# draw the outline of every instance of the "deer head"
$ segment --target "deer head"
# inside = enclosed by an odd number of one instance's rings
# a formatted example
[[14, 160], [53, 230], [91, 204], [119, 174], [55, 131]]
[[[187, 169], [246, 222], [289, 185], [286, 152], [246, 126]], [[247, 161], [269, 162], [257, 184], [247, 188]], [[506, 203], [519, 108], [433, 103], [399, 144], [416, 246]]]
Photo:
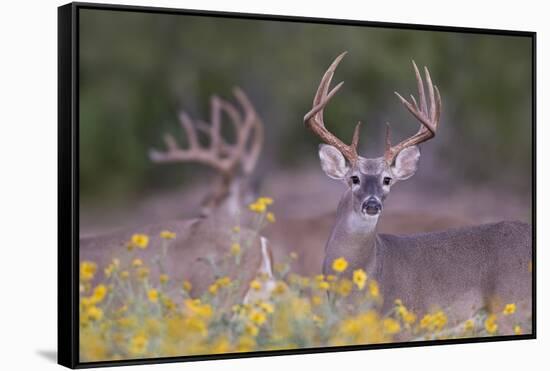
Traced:
[[[251, 102], [240, 88], [235, 88], [233, 92], [236, 99], [242, 109], [242, 114], [236, 106], [216, 96], [211, 97], [211, 123], [194, 120], [182, 110], [179, 115], [179, 121], [187, 137], [189, 149], [182, 149], [171, 134], [165, 134], [164, 139], [167, 149], [163, 152], [152, 149], [149, 154], [151, 161], [158, 163], [180, 163], [195, 162], [203, 164], [215, 170], [219, 176], [219, 181], [213, 190], [203, 201], [202, 215], [206, 216], [233, 193], [239, 193], [232, 189], [234, 180], [240, 175], [249, 176], [255, 168], [263, 143], [263, 125]], [[226, 113], [231, 121], [235, 135], [234, 143], [228, 142], [222, 135], [222, 113]], [[203, 145], [199, 140], [198, 132], [208, 137], [208, 145]]]
[[425, 73], [429, 99], [429, 108], [426, 98], [424, 83], [416, 65], [413, 61], [418, 88], [419, 103], [412, 94], [410, 103], [396, 92], [397, 96], [410, 113], [420, 122], [420, 127], [417, 133], [395, 145], [390, 143], [390, 128], [388, 123], [386, 129], [386, 143], [384, 156], [376, 158], [366, 158], [358, 155], [357, 151], [360, 129], [360, 122], [356, 125], [351, 144], [346, 144], [325, 128], [323, 117], [323, 111], [329, 101], [343, 85], [342, 81], [329, 92], [329, 87], [336, 68], [346, 53], [346, 51], [337, 57], [325, 73], [321, 81], [313, 101], [313, 107], [304, 117], [305, 125], [325, 143], [320, 145], [319, 153], [322, 169], [331, 178], [344, 181], [349, 188], [349, 194], [354, 214], [365, 220], [371, 221], [378, 218], [382, 210], [384, 201], [394, 184], [411, 177], [415, 174], [420, 156], [418, 145], [434, 137], [439, 123], [441, 108], [441, 99], [438, 89], [432, 83], [429, 71], [425, 67]]

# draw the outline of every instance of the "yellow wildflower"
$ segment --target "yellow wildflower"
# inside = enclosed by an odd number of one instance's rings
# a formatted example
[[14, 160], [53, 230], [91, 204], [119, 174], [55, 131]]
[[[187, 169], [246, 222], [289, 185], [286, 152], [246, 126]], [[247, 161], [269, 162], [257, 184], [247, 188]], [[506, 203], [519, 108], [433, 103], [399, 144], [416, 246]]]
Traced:
[[275, 216], [273, 212], [268, 212], [266, 215], [266, 220], [271, 223], [275, 223], [276, 221], [276, 220]]
[[318, 283], [318, 285], [319, 289], [324, 290], [329, 290], [330, 286], [328, 282], [324, 281], [322, 281]]
[[369, 292], [372, 297], [377, 298], [379, 297], [379, 287], [376, 281], [370, 281], [369, 284]]
[[383, 320], [383, 324], [384, 332], [391, 335], [395, 334], [399, 332], [401, 328], [400, 327], [400, 323], [392, 318], [386, 318]]
[[274, 294], [281, 295], [285, 293], [287, 291], [288, 287], [285, 282], [281, 281], [278, 281], [275, 286], [274, 290], [273, 291]]
[[445, 326], [447, 322], [447, 318], [446, 314], [442, 311], [437, 312], [432, 314], [426, 314], [422, 319], [420, 323], [420, 329], [426, 329], [430, 331], [441, 330]]
[[506, 304], [505, 309], [504, 307], [503, 314], [506, 315], [510, 315], [514, 313], [515, 313], [516, 309], [516, 304], [512, 303], [508, 304]]
[[149, 243], [149, 237], [145, 234], [133, 234], [131, 238], [130, 244], [135, 247], [137, 247], [143, 249], [147, 248], [147, 247]]
[[218, 291], [219, 287], [216, 283], [212, 284], [211, 284], [208, 289], [209, 293], [213, 295], [216, 295]]
[[272, 205], [274, 201], [273, 200], [272, 198], [268, 197], [259, 197], [256, 202], [262, 204], [266, 205], [267, 206]]
[[228, 286], [231, 282], [231, 281], [230, 277], [226, 276], [219, 278], [216, 280], [216, 284], [220, 287], [224, 287]]
[[332, 264], [332, 269], [337, 272], [343, 272], [347, 269], [348, 263], [344, 257], [340, 257], [340, 258], [335, 259]]
[[416, 320], [416, 315], [412, 312], [409, 311], [400, 299], [396, 299], [395, 301], [397, 314], [401, 317], [404, 322], [409, 325], [413, 324]]
[[200, 299], [188, 299], [184, 301], [184, 303], [186, 307], [190, 312], [206, 319], [211, 317], [213, 313], [212, 307], [210, 305], [206, 304], [202, 304]]
[[263, 301], [259, 303], [259, 307], [267, 313], [273, 313], [274, 311], [274, 306], [270, 303]]
[[321, 297], [316, 295], [317, 296], [312, 296], [311, 301], [313, 305], [317, 306], [322, 304], [322, 299]]
[[474, 322], [471, 318], [464, 323], [464, 330], [466, 331], [470, 331], [474, 330], [475, 326]]
[[147, 293], [148, 298], [151, 302], [156, 303], [158, 300], [159, 294], [157, 290], [155, 289], [149, 289]]
[[366, 272], [362, 269], [358, 269], [353, 272], [353, 282], [355, 283], [359, 290], [362, 290], [365, 286], [367, 280], [367, 276]]
[[260, 290], [262, 286], [261, 282], [255, 279], [250, 282], [250, 288], [252, 288], [254, 290]]
[[145, 335], [141, 334], [135, 334], [137, 335], [133, 336], [130, 342], [129, 350], [132, 354], [137, 355], [143, 354], [146, 350], [148, 345], [148, 339]]
[[235, 256], [239, 255], [241, 251], [241, 247], [239, 243], [232, 243], [230, 251], [231, 255]]
[[261, 325], [266, 321], [266, 317], [264, 313], [260, 311], [254, 310], [252, 310], [249, 315], [249, 317], [250, 321], [257, 325]]
[[167, 297], [163, 297], [163, 298], [162, 302], [166, 309], [169, 310], [174, 310], [176, 307], [176, 305], [173, 300]]
[[404, 322], [410, 325], [414, 323], [416, 320], [416, 316], [413, 312], [407, 311], [403, 316], [403, 318]]
[[95, 263], [87, 261], [82, 261], [80, 267], [80, 279], [84, 281], [89, 281], [93, 279], [97, 269], [97, 265]]
[[254, 212], [258, 213], [262, 213], [266, 211], [266, 205], [262, 203], [256, 202], [249, 204], [249, 209]]
[[515, 325], [514, 328], [514, 332], [516, 335], [520, 335], [522, 332], [522, 330], [520, 326], [519, 325]]
[[107, 292], [107, 288], [105, 285], [101, 284], [95, 287], [93, 294], [93, 299], [95, 303], [101, 302], [104, 298]]
[[339, 294], [343, 296], [348, 296], [351, 292], [353, 287], [353, 283], [349, 280], [348, 279], [344, 279], [339, 282], [337, 287], [336, 289]]
[[166, 274], [160, 274], [159, 276], [159, 280], [161, 284], [166, 284], [169, 280], [169, 276]]
[[160, 237], [167, 240], [175, 239], [176, 237], [176, 233], [168, 230], [164, 230], [160, 232]]
[[439, 311], [435, 313], [433, 321], [435, 328], [439, 329], [440, 330], [445, 326], [447, 322], [447, 318], [446, 314], [442, 311]]
[[143, 265], [143, 261], [141, 259], [137, 258], [132, 261], [132, 266], [137, 268], [138, 267], [142, 266]]
[[336, 280], [336, 276], [334, 275], [327, 275], [326, 279], [328, 282], [332, 282]]
[[86, 314], [89, 320], [98, 321], [102, 319], [103, 315], [103, 313], [102, 309], [99, 308], [93, 305], [87, 309]]
[[182, 285], [183, 290], [187, 292], [190, 292], [192, 288], [192, 286], [191, 282], [190, 282], [186, 280], [185, 280]]
[[490, 334], [495, 334], [498, 329], [498, 325], [496, 322], [496, 315], [492, 314], [485, 320], [485, 327], [486, 331]]
[[251, 336], [257, 336], [259, 332], [259, 328], [255, 325], [251, 323], [247, 323], [245, 329], [246, 333]]
[[140, 267], [137, 272], [138, 276], [140, 279], [144, 279], [148, 277], [150, 272], [148, 268], [146, 267]]

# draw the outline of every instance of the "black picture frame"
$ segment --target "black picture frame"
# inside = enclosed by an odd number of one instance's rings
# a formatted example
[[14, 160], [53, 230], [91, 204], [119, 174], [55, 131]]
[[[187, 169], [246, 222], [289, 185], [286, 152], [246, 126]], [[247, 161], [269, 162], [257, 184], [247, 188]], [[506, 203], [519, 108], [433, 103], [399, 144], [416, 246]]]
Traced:
[[[76, 2], [58, 7], [58, 320], [58, 363], [69, 368], [79, 368], [144, 364], [254, 357], [390, 348], [409, 347], [518, 340], [536, 339], [537, 321], [536, 274], [537, 270], [536, 257], [536, 88], [536, 32], [440, 26], [333, 19], [212, 11], [206, 11], [137, 6], [118, 5]], [[376, 27], [496, 35], [509, 35], [530, 38], [532, 45], [532, 123], [531, 127], [533, 176], [532, 189], [533, 258], [532, 263], [532, 333], [512, 336], [499, 336], [396, 343], [266, 351], [209, 355], [199, 355], [158, 358], [135, 359], [81, 363], [79, 359], [79, 314], [78, 307], [79, 289], [78, 285], [79, 263], [79, 12], [84, 9], [89, 9], [128, 12], [139, 12], [262, 20]]]

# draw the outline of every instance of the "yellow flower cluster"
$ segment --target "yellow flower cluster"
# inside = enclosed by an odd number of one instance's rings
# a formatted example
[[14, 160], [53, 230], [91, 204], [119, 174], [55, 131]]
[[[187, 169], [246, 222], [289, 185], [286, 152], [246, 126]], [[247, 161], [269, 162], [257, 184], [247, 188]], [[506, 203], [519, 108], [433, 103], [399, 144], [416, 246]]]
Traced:
[[488, 316], [488, 317], [485, 321], [485, 327], [486, 331], [490, 334], [494, 334], [496, 333], [498, 329], [497, 318], [495, 314], [492, 314]]
[[85, 281], [90, 281], [93, 279], [95, 274], [97, 270], [97, 266], [95, 263], [87, 261], [83, 261], [80, 265], [80, 280]]
[[142, 249], [146, 249], [148, 247], [149, 243], [149, 236], [145, 234], [133, 234], [127, 244], [127, 247], [130, 251], [137, 247], [138, 248]]
[[215, 295], [217, 294], [219, 289], [224, 288], [230, 285], [231, 284], [231, 280], [229, 277], [225, 276], [220, 278], [219, 278], [213, 283], [209, 286], [208, 290], [210, 294]]
[[441, 331], [447, 323], [447, 318], [446, 314], [442, 311], [438, 311], [431, 314], [427, 314], [421, 319], [420, 324], [420, 328], [424, 330], [433, 331]]
[[[272, 198], [266, 197], [259, 197], [259, 198], [248, 206], [250, 211], [252, 211], [256, 213], [263, 213], [267, 211], [268, 206], [272, 205], [274, 201], [273, 200]], [[270, 219], [273, 219], [273, 223], [275, 220], [274, 216], [272, 213]]]
[[171, 240], [176, 238], [176, 233], [168, 230], [164, 230], [160, 232], [160, 236], [162, 239]]
[[396, 307], [395, 308], [396, 312], [401, 319], [405, 324], [409, 326], [415, 323], [416, 319], [416, 315], [412, 312], [404, 305], [400, 299], [395, 300]]
[[[176, 356], [343, 345], [367, 344], [418, 339], [431, 339], [496, 335], [499, 330], [497, 314], [503, 328], [516, 334], [529, 333], [531, 322], [522, 320], [517, 312], [516, 304], [506, 304], [499, 313], [466, 321], [458, 326], [449, 327], [446, 313], [442, 311], [414, 314], [401, 299], [395, 300], [394, 310], [384, 316], [381, 311], [383, 300], [381, 286], [362, 269], [351, 268], [344, 256], [336, 259], [329, 265], [334, 274], [319, 274], [311, 277], [299, 275], [291, 271], [292, 262], [298, 259], [298, 253], [293, 253], [276, 268], [274, 282], [261, 275], [248, 282], [240, 274], [244, 269], [240, 257], [246, 253], [248, 228], [246, 234], [241, 234], [239, 226], [231, 228], [231, 241], [223, 256], [212, 260], [216, 277], [207, 283], [170, 278], [163, 269], [166, 265], [168, 241], [176, 239], [175, 233], [167, 230], [160, 232], [159, 239], [151, 239], [145, 234], [132, 235], [128, 244], [137, 249], [149, 249], [145, 255], [138, 250], [121, 251], [121, 256], [102, 267], [91, 261], [82, 261], [80, 267], [80, 355], [82, 361]], [[268, 207], [274, 202], [271, 198], [262, 197], [254, 202], [251, 212], [261, 214], [256, 220], [261, 229], [270, 223]], [[249, 290], [262, 293], [262, 300], [243, 303], [241, 294]], [[97, 277], [98, 269], [106, 273]], [[153, 247], [158, 242], [160, 249]]]

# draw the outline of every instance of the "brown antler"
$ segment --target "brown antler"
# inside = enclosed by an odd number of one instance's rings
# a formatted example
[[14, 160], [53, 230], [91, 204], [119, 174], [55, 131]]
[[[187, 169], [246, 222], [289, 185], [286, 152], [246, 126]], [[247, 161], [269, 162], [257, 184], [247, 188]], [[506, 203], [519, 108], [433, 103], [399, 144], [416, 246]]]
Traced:
[[[195, 122], [183, 111], [179, 114], [180, 123], [186, 134], [189, 148], [184, 150], [179, 146], [173, 136], [165, 133], [164, 140], [168, 151], [162, 152], [152, 149], [149, 156], [153, 162], [163, 163], [168, 162], [199, 162], [216, 169], [225, 176], [233, 176], [239, 167], [246, 174], [250, 174], [256, 165], [263, 143], [263, 126], [250, 101], [241, 89], [235, 88], [233, 92], [243, 111], [244, 116], [230, 103], [215, 96], [211, 97], [211, 124], [200, 121]], [[235, 143], [228, 143], [221, 135], [222, 111], [228, 115], [234, 128], [236, 138]], [[198, 138], [198, 131], [209, 136], [209, 144], [205, 146], [201, 145]]]
[[399, 93], [394, 92], [403, 104], [421, 124], [417, 133], [394, 146], [391, 145], [390, 138], [390, 128], [388, 123], [386, 129], [386, 148], [384, 157], [388, 164], [392, 164], [399, 152], [408, 147], [422, 143], [434, 137], [440, 120], [441, 106], [441, 98], [437, 86], [433, 85], [428, 69], [424, 67], [430, 102], [429, 111], [424, 89], [424, 83], [417, 67], [414, 61], [412, 62], [415, 72], [418, 87], [418, 91], [420, 106], [418, 105], [416, 100], [411, 93], [411, 103], [403, 98]]
[[341, 152], [351, 165], [355, 164], [358, 158], [357, 148], [361, 123], [359, 122], [355, 128], [351, 144], [347, 145], [344, 143], [332, 133], [326, 129], [323, 118], [323, 110], [329, 101], [343, 85], [343, 82], [338, 83], [329, 93], [330, 84], [336, 68], [347, 52], [344, 52], [336, 58], [325, 73], [319, 85], [313, 101], [313, 107], [304, 117], [304, 122], [308, 128], [324, 142], [335, 147]]

